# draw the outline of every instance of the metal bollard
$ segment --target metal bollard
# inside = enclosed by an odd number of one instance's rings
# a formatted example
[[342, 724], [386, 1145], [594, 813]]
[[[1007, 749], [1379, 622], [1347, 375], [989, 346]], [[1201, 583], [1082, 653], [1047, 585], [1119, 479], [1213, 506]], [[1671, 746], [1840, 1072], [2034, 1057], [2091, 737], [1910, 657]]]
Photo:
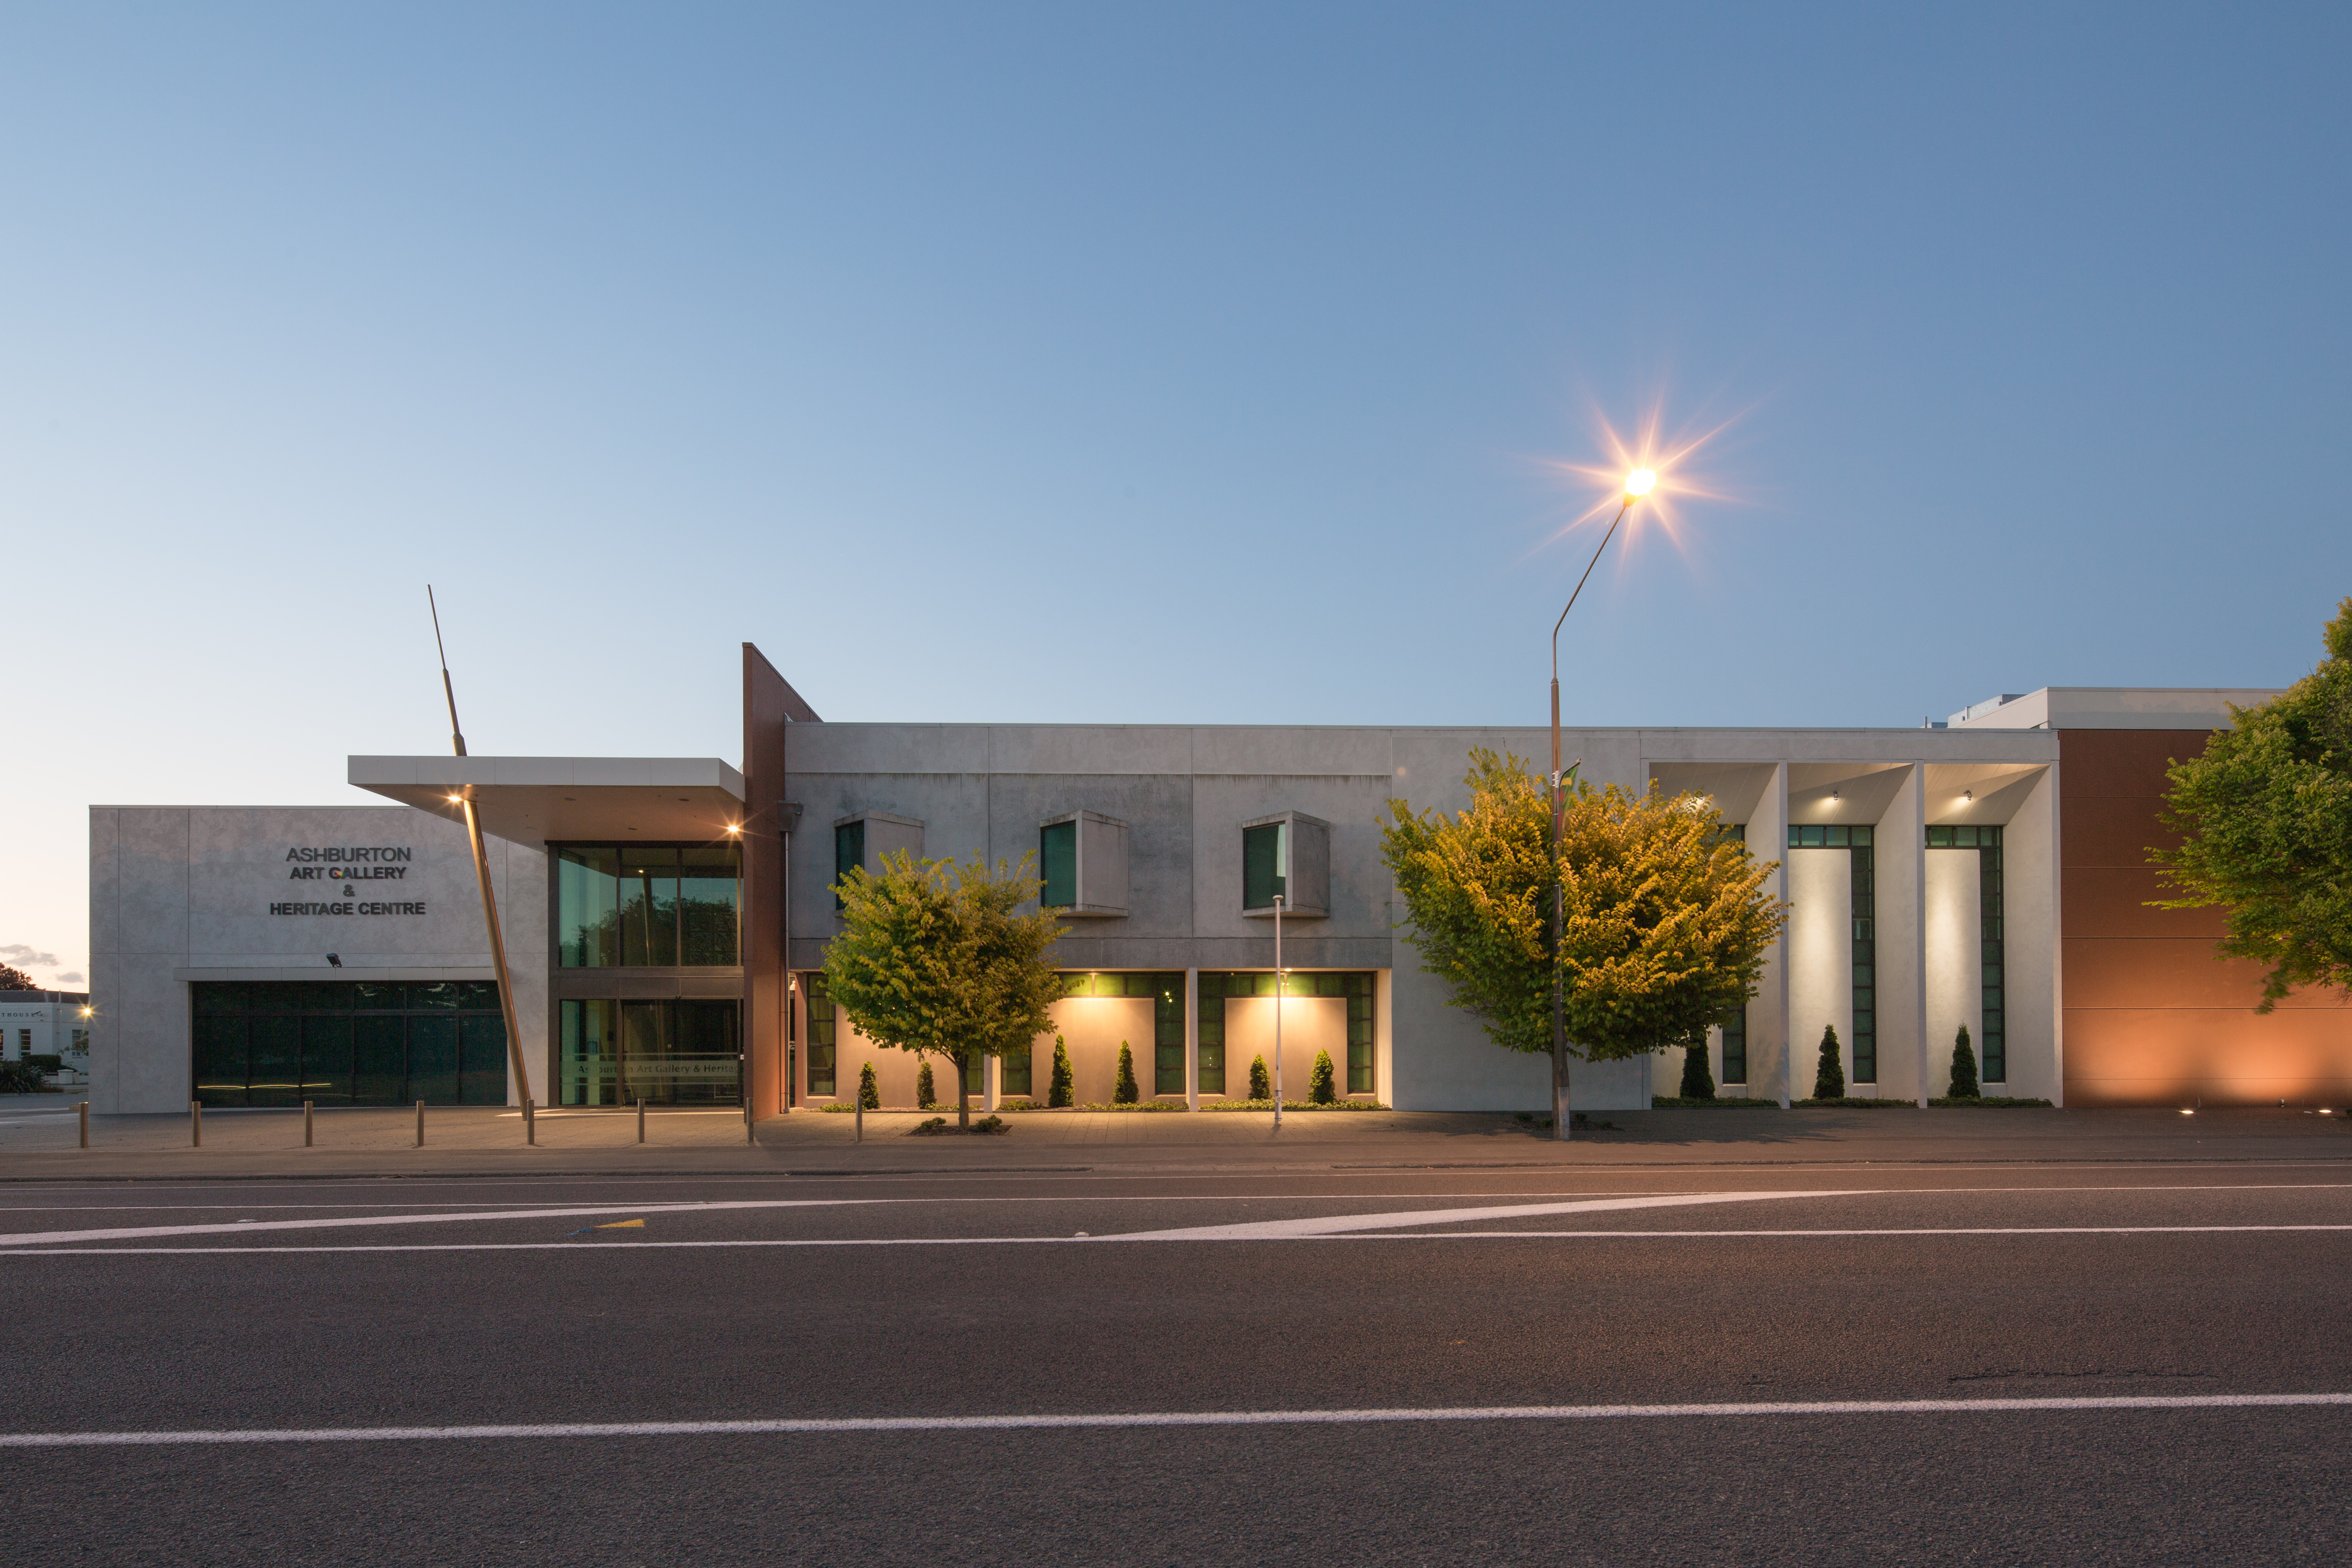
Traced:
[[641, 1096], [635, 1100], [637, 1120], [636, 1141], [640, 1145], [646, 1142], [646, 1116], [645, 1102]]
[[856, 1109], [854, 1115], [856, 1132], [855, 1142], [863, 1143], [863, 1115], [864, 1108], [862, 1095], [856, 1103]]
[[201, 1101], [192, 1100], [190, 1105], [191, 1118], [192, 1147], [201, 1147]]
[[79, 1148], [86, 1150], [89, 1147], [89, 1103], [86, 1100], [79, 1104]]
[[420, 1148], [425, 1145], [425, 1101], [420, 1100], [415, 1103], [415, 1146]]
[[313, 1147], [313, 1102], [306, 1100], [302, 1103], [304, 1142], [305, 1148]]
[[534, 1102], [530, 1097], [527, 1096], [522, 1099], [522, 1118], [527, 1145], [535, 1146], [535, 1136]]

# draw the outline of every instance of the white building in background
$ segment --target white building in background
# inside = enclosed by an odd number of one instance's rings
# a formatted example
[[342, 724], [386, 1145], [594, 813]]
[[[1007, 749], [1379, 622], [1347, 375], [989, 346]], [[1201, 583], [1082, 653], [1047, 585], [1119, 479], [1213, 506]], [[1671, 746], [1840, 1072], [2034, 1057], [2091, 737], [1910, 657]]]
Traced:
[[0, 1059], [14, 1061], [53, 1055], [60, 1058], [59, 1071], [68, 1082], [79, 1082], [88, 1065], [91, 1012], [87, 994], [44, 990], [0, 991]]

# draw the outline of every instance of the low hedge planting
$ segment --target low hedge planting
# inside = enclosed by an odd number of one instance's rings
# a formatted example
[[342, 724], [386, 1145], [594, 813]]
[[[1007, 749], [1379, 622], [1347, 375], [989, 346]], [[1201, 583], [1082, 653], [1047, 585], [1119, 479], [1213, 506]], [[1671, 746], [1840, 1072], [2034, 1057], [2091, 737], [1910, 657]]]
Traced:
[[[1297, 1100], [1285, 1100], [1282, 1108], [1286, 1111], [1338, 1112], [1387, 1110], [1392, 1108], [1376, 1100], [1345, 1100], [1328, 1103]], [[1261, 1100], [1225, 1100], [1204, 1104], [1202, 1110], [1209, 1111], [1272, 1111], [1275, 1103], [1269, 1098]]]
[[1967, 1096], [1963, 1097], [1939, 1097], [1931, 1099], [1930, 1105], [1937, 1108], [2053, 1108], [2053, 1102], [2047, 1099], [2028, 1097], [2002, 1097]]
[[1652, 1109], [1769, 1108], [1778, 1110], [1779, 1100], [1744, 1097], [1716, 1096], [1703, 1099], [1687, 1097], [1652, 1096]]

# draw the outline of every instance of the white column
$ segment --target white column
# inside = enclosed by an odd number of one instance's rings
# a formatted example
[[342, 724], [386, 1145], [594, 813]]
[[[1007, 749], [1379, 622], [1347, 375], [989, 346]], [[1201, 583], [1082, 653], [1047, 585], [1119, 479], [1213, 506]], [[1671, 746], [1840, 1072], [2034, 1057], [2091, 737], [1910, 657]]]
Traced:
[[983, 1093], [985, 1112], [993, 1113], [998, 1110], [1002, 1066], [1000, 1058], [993, 1054], [983, 1057]]
[[1916, 1102], [1926, 1109], [1932, 1093], [1930, 1045], [1927, 1023], [1926, 872], [1925, 817], [1927, 812], [1926, 763], [1914, 763], [1903, 795], [1891, 816], [1903, 817], [1899, 830], [1909, 837], [1901, 852], [1910, 884], [1904, 911], [1910, 927], [1904, 942], [1913, 969], [1902, 1000], [1916, 1043]]
[[1184, 994], [1183, 1055], [1188, 1110], [1198, 1111], [1200, 1108], [1199, 1079], [1197, 1053], [1197, 1029], [1199, 1018], [1199, 972], [1197, 968], [1187, 968]]
[[[1777, 1015], [1778, 1042], [1781, 1058], [1780, 1108], [1790, 1109], [1795, 1084], [1795, 1052], [1791, 1037], [1790, 967], [1791, 952], [1786, 927], [1773, 948], [1769, 969], [1773, 1010]], [[1757, 851], [1780, 863], [1769, 887], [1772, 896], [1785, 901], [1788, 896], [1789, 765], [1785, 761], [1776, 765], [1774, 780], [1766, 798], [1771, 803], [1770, 841]]]

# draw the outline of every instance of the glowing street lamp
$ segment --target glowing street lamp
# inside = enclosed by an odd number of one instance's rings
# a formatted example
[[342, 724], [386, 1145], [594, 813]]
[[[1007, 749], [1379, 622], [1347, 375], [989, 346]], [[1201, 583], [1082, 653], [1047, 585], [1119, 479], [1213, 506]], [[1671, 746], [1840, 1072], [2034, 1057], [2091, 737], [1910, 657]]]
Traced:
[[1553, 1098], [1555, 1141], [1570, 1140], [1569, 1075], [1564, 1019], [1564, 995], [1560, 964], [1564, 940], [1564, 886], [1558, 876], [1557, 862], [1565, 830], [1565, 776], [1562, 770], [1558, 641], [1559, 631], [1589, 576], [1629, 510], [1655, 487], [1655, 471], [1644, 467], [1627, 473], [1622, 485], [1622, 503], [1557, 622], [1552, 636], [1552, 670], [1550, 689], [1552, 826], [1551, 847], [1555, 866], [1555, 894], [1551, 932]]

